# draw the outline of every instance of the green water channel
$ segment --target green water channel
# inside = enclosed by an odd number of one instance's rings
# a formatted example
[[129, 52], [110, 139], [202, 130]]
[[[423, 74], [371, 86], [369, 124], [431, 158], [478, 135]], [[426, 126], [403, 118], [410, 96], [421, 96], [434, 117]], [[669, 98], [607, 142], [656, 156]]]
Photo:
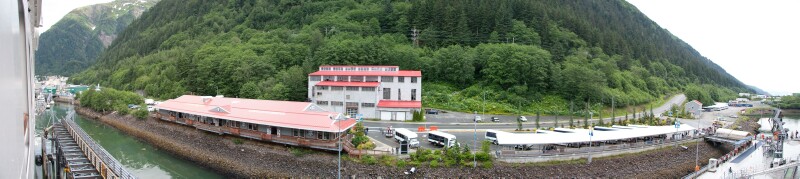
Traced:
[[[75, 119], [76, 123], [91, 137], [106, 150], [134, 175], [139, 178], [190, 178], [194, 179], [209, 178], [223, 178], [223, 176], [209, 169], [200, 166], [192, 162], [178, 158], [147, 143], [140, 141], [133, 137], [129, 136], [110, 126], [94, 120], [87, 119], [81, 115], [77, 115]], [[36, 121], [36, 135], [40, 136], [44, 128], [49, 127], [51, 114], [48, 111], [38, 117]], [[66, 104], [56, 104], [52, 109], [52, 114], [58, 118], [63, 118], [73, 106]]]

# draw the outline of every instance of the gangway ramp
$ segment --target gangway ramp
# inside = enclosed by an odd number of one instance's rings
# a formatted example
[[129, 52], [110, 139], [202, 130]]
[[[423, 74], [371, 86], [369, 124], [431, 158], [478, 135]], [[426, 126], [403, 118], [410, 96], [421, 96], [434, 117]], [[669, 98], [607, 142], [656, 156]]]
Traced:
[[56, 145], [57, 165], [66, 178], [85, 179], [103, 178], [112, 179], [132, 179], [136, 178], [130, 173], [115, 159], [104, 149], [99, 145], [72, 120], [74, 113], [69, 113], [66, 118], [53, 125], [53, 135]]

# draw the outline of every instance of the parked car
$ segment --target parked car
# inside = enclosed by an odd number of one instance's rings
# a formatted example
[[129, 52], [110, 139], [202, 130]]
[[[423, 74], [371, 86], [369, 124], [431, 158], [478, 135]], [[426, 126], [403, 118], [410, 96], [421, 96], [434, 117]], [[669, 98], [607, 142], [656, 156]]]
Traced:
[[147, 108], [148, 112], [154, 112], [155, 110], [154, 106], [152, 106], [148, 105]]
[[131, 109], [137, 109], [141, 106], [138, 105], [130, 104], [127, 106]]
[[437, 115], [439, 114], [439, 110], [433, 109], [426, 109], [426, 113], [429, 114], [437, 114]]
[[478, 122], [482, 121], [481, 116], [475, 116], [475, 117], [474, 121], [477, 122]]
[[522, 122], [527, 122], [528, 121], [526, 117], [524, 116], [519, 116], [518, 120]]
[[492, 122], [498, 122], [501, 120], [498, 118], [493, 116], [493, 117], [490, 118]]
[[736, 115], [732, 115], [728, 117], [734, 118], [738, 118], [738, 116]]

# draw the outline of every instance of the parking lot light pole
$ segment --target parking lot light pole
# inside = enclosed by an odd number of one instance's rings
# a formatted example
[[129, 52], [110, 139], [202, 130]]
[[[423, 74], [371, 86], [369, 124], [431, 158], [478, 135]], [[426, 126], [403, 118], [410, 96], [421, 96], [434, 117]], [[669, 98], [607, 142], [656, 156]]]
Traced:
[[[474, 119], [473, 117], [474, 125], [474, 135], [473, 146], [473, 150], [476, 150], [477, 144], [477, 111], [474, 111], [475, 115]], [[474, 163], [473, 167], [477, 167], [476, 157], [473, 153], [473, 161]]]

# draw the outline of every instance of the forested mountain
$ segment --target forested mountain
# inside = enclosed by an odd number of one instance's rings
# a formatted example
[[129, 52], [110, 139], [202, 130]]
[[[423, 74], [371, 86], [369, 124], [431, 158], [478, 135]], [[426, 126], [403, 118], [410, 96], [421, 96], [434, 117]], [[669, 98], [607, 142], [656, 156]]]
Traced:
[[84, 70], [94, 64], [97, 57], [133, 20], [139, 16], [148, 8], [153, 6], [159, 0], [116, 0], [112, 2], [87, 6], [75, 9], [66, 15], [49, 29], [41, 34], [38, 50], [36, 52], [36, 67], [35, 71], [37, 75], [61, 75], [68, 76]]
[[561, 113], [569, 109], [569, 101], [574, 101], [576, 106], [584, 102], [611, 104], [610, 98], [615, 98], [617, 106], [640, 104], [690, 88], [702, 88], [698, 95], [720, 100], [735, 97], [735, 92], [748, 90], [743, 84], [685, 43], [650, 20], [629, 3], [622, 1], [500, 0], [460, 0], [450, 1], [428, 0], [411, 1], [369, 0], [293, 1], [259, 0], [200, 1], [162, 0], [129, 26], [90, 69], [74, 76], [73, 81], [81, 83], [97, 83], [125, 90], [144, 90], [148, 95], [160, 98], [171, 98], [187, 93], [287, 100], [306, 100], [307, 74], [316, 70], [319, 65], [399, 65], [403, 69], [423, 70], [423, 106], [463, 111], [481, 109], [483, 93], [488, 97], [488, 112], [504, 113], [542, 110], [546, 113]]

